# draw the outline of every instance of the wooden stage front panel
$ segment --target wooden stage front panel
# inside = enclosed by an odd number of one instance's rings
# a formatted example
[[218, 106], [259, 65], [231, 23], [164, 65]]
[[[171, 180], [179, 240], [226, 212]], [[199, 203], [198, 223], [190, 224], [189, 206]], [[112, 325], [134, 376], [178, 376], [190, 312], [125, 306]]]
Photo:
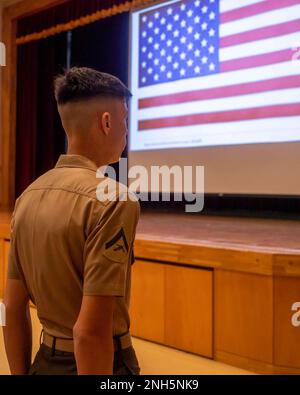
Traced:
[[[300, 221], [202, 216], [190, 214], [143, 213], [138, 226], [135, 247], [137, 261], [133, 271], [133, 285], [134, 293], [131, 306], [133, 326], [133, 334], [167, 344], [164, 334], [163, 324], [167, 318], [173, 317], [174, 337], [176, 337], [176, 318], [194, 323], [189, 328], [190, 343], [186, 344], [183, 336], [179, 334], [172, 346], [206, 356], [211, 356], [215, 359], [261, 373], [300, 373], [300, 316], [298, 327], [291, 324], [292, 315], [296, 312], [291, 310], [293, 303], [300, 301]], [[183, 271], [188, 271], [192, 267], [200, 273], [207, 269], [211, 269], [211, 277], [197, 282], [197, 275], [190, 279], [190, 297], [188, 301], [180, 284], [185, 282], [184, 276], [177, 278], [179, 285], [173, 280], [174, 301], [178, 297], [180, 301], [176, 307], [163, 313], [162, 304], [166, 310], [166, 302], [162, 299], [159, 305], [161, 320], [153, 319], [147, 327], [147, 331], [141, 331], [142, 317], [156, 314], [154, 305], [151, 311], [144, 311], [142, 316], [134, 313], [137, 305], [148, 306], [142, 301], [147, 287], [147, 299], [151, 301], [151, 295], [165, 294], [163, 278], [158, 289], [155, 281], [149, 279], [147, 269], [153, 270], [159, 264], [161, 273], [164, 267], [181, 267]], [[206, 346], [208, 351], [212, 340], [212, 353], [205, 352], [203, 345], [196, 350], [189, 345], [201, 338], [205, 338]], [[140, 279], [139, 273], [143, 264], [143, 277], [149, 280], [138, 293], [135, 288]], [[161, 337], [155, 337], [156, 326], [160, 326]], [[212, 337], [202, 337], [212, 329]], [[203, 293], [199, 292], [200, 288], [206, 289]], [[190, 305], [185, 307], [184, 300]], [[213, 287], [210, 295], [210, 283]], [[207, 301], [211, 296], [211, 304]]]

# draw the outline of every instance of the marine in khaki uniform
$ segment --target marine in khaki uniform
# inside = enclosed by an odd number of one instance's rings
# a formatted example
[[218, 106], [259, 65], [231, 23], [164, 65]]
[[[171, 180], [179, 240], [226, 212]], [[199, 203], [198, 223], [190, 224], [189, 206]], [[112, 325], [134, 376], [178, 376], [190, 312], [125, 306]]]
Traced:
[[[140, 369], [131, 341], [128, 309], [130, 300], [131, 268], [134, 261], [133, 246], [140, 209], [138, 201], [125, 186], [106, 178], [110, 186], [117, 188], [109, 195], [97, 196], [96, 191], [101, 181], [96, 176], [97, 167], [118, 161], [126, 143], [127, 125], [127, 109], [126, 100], [131, 94], [116, 77], [87, 68], [73, 68], [55, 80], [56, 98], [63, 125], [68, 137], [68, 153], [60, 157], [55, 167], [40, 177], [28, 187], [16, 201], [11, 226], [11, 243], [7, 286], [4, 299], [7, 325], [4, 331], [5, 344], [11, 372], [17, 374], [140, 374]], [[36, 305], [38, 316], [43, 327], [42, 344], [31, 366], [31, 325], [28, 304], [30, 299]]]

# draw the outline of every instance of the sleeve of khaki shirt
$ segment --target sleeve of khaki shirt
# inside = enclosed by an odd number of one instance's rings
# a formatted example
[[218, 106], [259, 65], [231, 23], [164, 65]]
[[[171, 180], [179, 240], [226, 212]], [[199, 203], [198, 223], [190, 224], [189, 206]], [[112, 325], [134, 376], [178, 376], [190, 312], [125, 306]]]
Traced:
[[101, 217], [88, 236], [86, 242], [84, 252], [84, 276], [83, 295], [98, 295], [125, 296], [126, 276], [128, 268], [128, 264], [131, 264], [133, 244], [138, 220], [140, 212], [140, 207], [138, 201], [132, 201], [127, 195], [127, 201], [112, 201], [107, 205]]

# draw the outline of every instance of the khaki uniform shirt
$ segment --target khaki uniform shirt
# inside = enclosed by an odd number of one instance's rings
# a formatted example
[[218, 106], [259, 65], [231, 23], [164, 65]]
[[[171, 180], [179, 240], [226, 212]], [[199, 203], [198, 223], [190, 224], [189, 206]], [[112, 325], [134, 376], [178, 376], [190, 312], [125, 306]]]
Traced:
[[54, 336], [72, 338], [72, 330], [79, 313], [83, 295], [116, 295], [116, 306], [113, 319], [113, 335], [121, 335], [129, 330], [130, 323], [128, 311], [130, 298], [131, 266], [134, 260], [133, 245], [140, 209], [139, 201], [125, 186], [106, 177], [109, 186], [116, 185], [119, 189], [117, 194], [113, 192], [105, 198], [104, 189], [98, 186], [102, 182], [96, 177], [97, 165], [81, 155], [61, 155], [55, 167], [40, 177], [27, 188], [17, 200], [11, 224], [11, 245], [9, 259], [8, 279], [21, 279], [25, 284], [31, 299], [36, 306], [38, 315], [45, 331]]

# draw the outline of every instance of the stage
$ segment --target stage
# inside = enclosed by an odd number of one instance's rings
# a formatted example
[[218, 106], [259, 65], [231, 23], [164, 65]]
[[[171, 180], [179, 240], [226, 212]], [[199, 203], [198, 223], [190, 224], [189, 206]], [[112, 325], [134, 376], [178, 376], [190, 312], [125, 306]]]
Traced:
[[[292, 310], [294, 303], [300, 302], [300, 225], [299, 221], [161, 213], [143, 212], [137, 230], [135, 245], [135, 261], [132, 272], [132, 288], [130, 310], [132, 323], [131, 330], [133, 336], [152, 341], [259, 373], [300, 373], [300, 329], [294, 316], [298, 309]], [[9, 242], [9, 230], [10, 212], [1, 212], [0, 217], [0, 249], [2, 258], [1, 273], [1, 291], [3, 292]]]

